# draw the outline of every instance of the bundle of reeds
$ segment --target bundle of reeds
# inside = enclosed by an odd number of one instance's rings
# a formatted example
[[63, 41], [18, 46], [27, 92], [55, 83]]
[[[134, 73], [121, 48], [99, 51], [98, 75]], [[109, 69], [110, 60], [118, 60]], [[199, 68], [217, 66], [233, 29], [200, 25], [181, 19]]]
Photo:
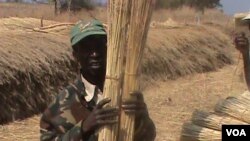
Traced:
[[[108, 40], [107, 61], [106, 76], [104, 88], [104, 96], [107, 97], [111, 98], [111, 102], [110, 106], [113, 106], [118, 107], [120, 102], [121, 92], [121, 87], [122, 89], [121, 82], [123, 77], [122, 74], [124, 64], [124, 50], [126, 46], [127, 40], [126, 35], [127, 35], [129, 20], [129, 15], [130, 1], [128, 0], [111, 0], [109, 1], [108, 14]], [[100, 131], [99, 134], [99, 141], [116, 141], [118, 136], [118, 128], [117, 124], [112, 126], [107, 126]]]
[[[126, 59], [125, 71], [124, 78], [123, 92], [122, 99], [123, 101], [128, 100], [135, 100], [136, 97], [130, 95], [130, 92], [137, 91], [139, 90], [139, 76], [142, 57], [143, 52], [145, 47], [147, 37], [151, 18], [153, 9], [154, 7], [155, 0], [132, 0], [131, 3], [131, 15], [128, 35], [129, 35], [127, 48]], [[122, 112], [121, 117], [120, 124], [119, 141], [133, 141], [134, 133], [134, 117], [133, 115], [129, 115]]]
[[250, 92], [249, 91], [245, 91], [245, 92], [237, 98], [242, 99], [248, 101], [250, 104]]
[[204, 127], [215, 130], [221, 131], [222, 127], [222, 125], [235, 125], [239, 124], [243, 125], [247, 124], [247, 123], [234, 118], [229, 116], [221, 115], [215, 113], [211, 113], [200, 111], [195, 111], [193, 114], [192, 119], [192, 123], [193, 123], [199, 126]]
[[[149, 27], [150, 20], [152, 15], [153, 5], [154, 0], [139, 0], [135, 1], [129, 0], [109, 0], [108, 17], [108, 40], [107, 67], [105, 84], [104, 89], [104, 93], [105, 97], [110, 97], [112, 100], [111, 106], [115, 106], [119, 105], [121, 96], [120, 93], [122, 88], [124, 88], [123, 93], [125, 93], [123, 99], [132, 98], [128, 95], [131, 91], [138, 90], [138, 74], [144, 47], [146, 43], [146, 39]], [[119, 141], [133, 141], [134, 123], [134, 117], [128, 116], [123, 113], [121, 119], [120, 127], [121, 127], [119, 137]], [[116, 141], [118, 134], [117, 126], [110, 126], [104, 128], [99, 134], [99, 141]], [[126, 56], [130, 56], [126, 58], [126, 64], [124, 80], [124, 87], [121, 86], [122, 70], [123, 63], [124, 59], [123, 53], [125, 49], [128, 40], [128, 46]], [[129, 39], [126, 35], [128, 30]]]
[[221, 102], [216, 105], [215, 110], [216, 112], [226, 114], [233, 117], [237, 119], [245, 122], [250, 123], [250, 113], [249, 106], [250, 102], [247, 100], [242, 98], [230, 97], [225, 100]]
[[221, 132], [219, 131], [206, 128], [190, 123], [186, 123], [185, 125], [184, 123], [182, 130], [182, 134], [181, 141], [221, 141]]
[[211, 113], [199, 111], [195, 111], [193, 114], [192, 118], [191, 123], [187, 123], [183, 125], [182, 135], [181, 136], [183, 141], [195, 140], [199, 141], [206, 140], [220, 140], [222, 125], [246, 125], [250, 123], [250, 112], [248, 111], [250, 103], [250, 96], [249, 92], [246, 92], [236, 97], [228, 97], [224, 100], [219, 101], [215, 107], [215, 112]]

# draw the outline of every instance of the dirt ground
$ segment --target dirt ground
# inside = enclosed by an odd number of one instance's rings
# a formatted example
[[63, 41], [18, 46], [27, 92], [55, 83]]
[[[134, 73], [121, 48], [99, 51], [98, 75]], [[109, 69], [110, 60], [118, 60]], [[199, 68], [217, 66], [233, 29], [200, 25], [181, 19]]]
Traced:
[[[178, 141], [181, 131], [182, 124], [190, 119], [192, 112], [196, 109], [208, 111], [212, 111], [215, 105], [219, 99], [222, 99], [230, 95], [230, 96], [240, 94], [246, 90], [246, 86], [243, 78], [242, 69], [242, 64], [241, 60], [237, 51], [234, 51], [235, 65], [229, 65], [217, 71], [208, 73], [191, 75], [176, 80], [172, 80], [162, 81], [164, 80], [155, 81], [148, 85], [144, 91], [145, 97], [148, 107], [150, 114], [156, 125], [157, 129], [157, 136], [156, 141]], [[0, 140], [9, 141], [34, 141], [39, 140], [39, 115], [23, 121], [17, 121], [7, 125], [0, 126]]]
[[244, 92], [246, 88], [243, 77], [242, 71], [239, 71], [242, 65], [238, 65], [229, 65], [215, 72], [200, 74], [192, 75], [185, 77], [172, 81], [161, 81], [153, 84], [145, 90], [145, 96], [151, 116], [155, 123], [157, 128], [157, 136], [156, 141], [178, 141], [180, 136], [183, 123], [187, 121], [191, 118], [192, 113], [195, 109], [206, 111], [212, 111], [215, 105], [219, 99], [223, 99], [229, 96], [238, 95]]

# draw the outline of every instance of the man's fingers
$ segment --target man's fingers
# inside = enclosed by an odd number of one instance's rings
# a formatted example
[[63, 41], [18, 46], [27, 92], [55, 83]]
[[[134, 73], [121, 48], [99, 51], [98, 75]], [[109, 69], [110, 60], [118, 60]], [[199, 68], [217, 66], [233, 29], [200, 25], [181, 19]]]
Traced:
[[129, 114], [137, 116], [146, 116], [147, 115], [147, 111], [143, 110], [125, 110], [123, 111], [127, 114]]
[[243, 37], [239, 37], [235, 39], [235, 42], [236, 48], [240, 50], [240, 51], [244, 51], [244, 49], [247, 49], [249, 44], [248, 39]]
[[114, 113], [111, 113], [107, 114], [97, 115], [96, 118], [98, 120], [103, 120], [107, 118], [117, 117], [118, 116], [118, 112]]
[[97, 124], [100, 125], [108, 125], [117, 124], [118, 122], [118, 120], [97, 120]]
[[145, 104], [136, 104], [138, 105], [134, 104], [130, 104], [126, 105], [123, 105], [121, 106], [123, 110], [128, 110], [133, 109], [137, 110], [140, 109], [144, 109], [146, 107]]
[[130, 104], [128, 105], [122, 105], [122, 108], [125, 109], [133, 109], [139, 107], [135, 104]]
[[135, 106], [136, 107], [143, 107], [141, 108], [145, 107], [145, 105], [144, 101], [124, 101], [122, 104], [122, 108], [131, 107]]
[[135, 114], [139, 111], [135, 110], [125, 110], [123, 111], [127, 114]]
[[137, 99], [138, 100], [143, 101], [144, 100], [143, 95], [141, 91], [134, 91], [130, 93], [131, 96], [135, 96]]
[[98, 115], [103, 114], [107, 113], [105, 114], [110, 113], [118, 113], [118, 108], [113, 108], [109, 107], [111, 108], [105, 108], [97, 110], [96, 113]]
[[139, 91], [134, 91], [129, 93], [131, 94], [129, 95], [139, 97], [143, 97], [143, 94]]
[[106, 98], [102, 100], [97, 104], [97, 108], [100, 109], [101, 108], [106, 104], [112, 101], [111, 100], [110, 98]]
[[143, 102], [135, 100], [134, 100], [126, 100], [122, 102], [122, 105], [130, 105], [135, 104], [136, 105]]
[[240, 43], [246, 43], [249, 42], [245, 39], [238, 39], [237, 42]]
[[136, 95], [141, 95], [143, 94], [139, 91], [134, 91], [129, 93], [131, 94], [129, 95], [138, 96]]
[[237, 42], [248, 42], [248, 38], [244, 37], [236, 37], [235, 40]]

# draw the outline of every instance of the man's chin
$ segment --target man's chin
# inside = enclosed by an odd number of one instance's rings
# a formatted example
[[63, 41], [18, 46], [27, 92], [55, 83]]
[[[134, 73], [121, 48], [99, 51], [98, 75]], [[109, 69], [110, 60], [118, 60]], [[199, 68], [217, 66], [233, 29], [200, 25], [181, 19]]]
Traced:
[[90, 67], [89, 69], [90, 73], [94, 74], [98, 74], [102, 72], [103, 71], [102, 67], [97, 66], [99, 67], [96, 66], [94, 67]]
[[100, 66], [93, 66], [89, 67], [91, 70], [101, 70], [102, 67]]

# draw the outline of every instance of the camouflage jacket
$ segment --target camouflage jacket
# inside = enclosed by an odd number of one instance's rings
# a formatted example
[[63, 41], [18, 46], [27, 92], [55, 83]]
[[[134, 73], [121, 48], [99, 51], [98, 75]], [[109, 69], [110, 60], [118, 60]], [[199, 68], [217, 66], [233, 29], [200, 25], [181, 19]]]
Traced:
[[[81, 125], [89, 115], [93, 108], [97, 104], [91, 100], [86, 100], [86, 96], [87, 92], [84, 84], [81, 79], [77, 79], [74, 83], [70, 85], [58, 95], [45, 111], [42, 115], [40, 123], [40, 134], [41, 132], [40, 140], [43, 141], [97, 141], [97, 136], [94, 132], [88, 137], [84, 136], [81, 131]], [[147, 114], [140, 118], [135, 120], [135, 141], [153, 141], [155, 137], [156, 133], [155, 132], [155, 128], [154, 124]]]

